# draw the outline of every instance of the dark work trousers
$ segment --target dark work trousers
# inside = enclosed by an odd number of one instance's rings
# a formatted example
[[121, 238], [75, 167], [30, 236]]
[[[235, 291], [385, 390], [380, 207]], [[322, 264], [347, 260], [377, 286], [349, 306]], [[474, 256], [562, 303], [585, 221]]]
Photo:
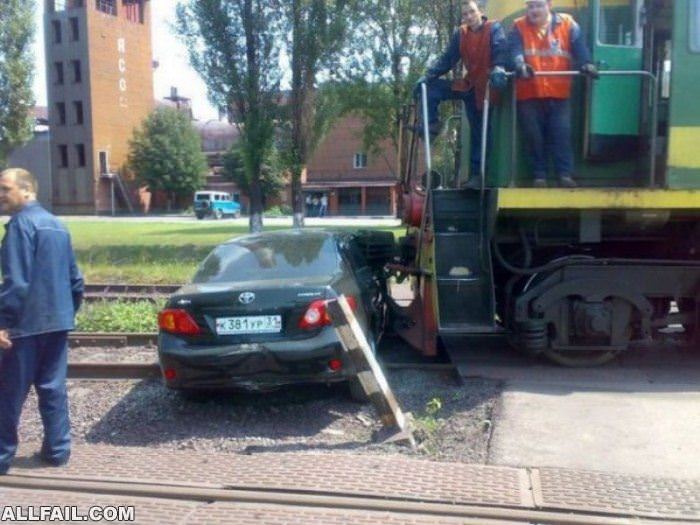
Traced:
[[551, 157], [557, 177], [572, 176], [574, 165], [573, 152], [571, 140], [571, 108], [569, 99], [542, 98], [518, 101], [518, 118], [534, 179], [546, 179], [548, 171], [548, 159]]
[[38, 404], [44, 428], [44, 437], [41, 453], [44, 458], [51, 462], [58, 463], [65, 462], [70, 455], [70, 428], [66, 384], [67, 362], [67, 332], [61, 331], [12, 339], [13, 347], [9, 350], [0, 350], [2, 357], [0, 361], [0, 472], [7, 469], [16, 452], [18, 441], [17, 431], [22, 408], [31, 386], [34, 385], [38, 398]]
[[[470, 177], [480, 174], [483, 115], [483, 110], [478, 109], [474, 89], [467, 92], [453, 90], [451, 81], [444, 79], [435, 79], [427, 82], [428, 117], [429, 125], [436, 125], [439, 121], [438, 107], [441, 102], [449, 100], [459, 100], [463, 101], [470, 128]], [[487, 144], [491, 143], [490, 136], [490, 123], [487, 138]]]

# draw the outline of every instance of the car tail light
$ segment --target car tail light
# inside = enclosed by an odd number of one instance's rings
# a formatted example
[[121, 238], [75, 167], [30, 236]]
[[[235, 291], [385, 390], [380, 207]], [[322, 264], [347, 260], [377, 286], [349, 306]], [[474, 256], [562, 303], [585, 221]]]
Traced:
[[[327, 300], [316, 300], [310, 304], [299, 323], [299, 327], [302, 329], [309, 330], [319, 328], [328, 325], [332, 322], [327, 310]], [[349, 305], [354, 312], [357, 307], [356, 299], [352, 296], [346, 296]]]
[[172, 381], [177, 378], [177, 373], [175, 369], [171, 368], [168, 368], [163, 371], [163, 375], [166, 380], [168, 381]]
[[328, 368], [333, 372], [337, 372], [341, 370], [343, 366], [342, 360], [338, 359], [332, 359], [328, 361]]
[[158, 325], [161, 330], [175, 334], [190, 335], [196, 335], [201, 333], [201, 330], [195, 321], [186, 310], [178, 309], [168, 309], [161, 311], [158, 315]]

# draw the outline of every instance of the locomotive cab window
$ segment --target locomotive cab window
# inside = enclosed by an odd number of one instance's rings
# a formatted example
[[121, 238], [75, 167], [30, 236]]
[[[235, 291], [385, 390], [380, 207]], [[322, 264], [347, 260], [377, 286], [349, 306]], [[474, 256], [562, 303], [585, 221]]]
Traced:
[[700, 0], [690, 0], [690, 25], [689, 36], [690, 50], [696, 53], [700, 53]]
[[607, 45], [633, 47], [641, 47], [642, 43], [641, 16], [642, 0], [629, 0], [625, 1], [615, 0], [600, 0], [598, 18], [599, 22], [598, 31], [598, 37], [600, 44]]

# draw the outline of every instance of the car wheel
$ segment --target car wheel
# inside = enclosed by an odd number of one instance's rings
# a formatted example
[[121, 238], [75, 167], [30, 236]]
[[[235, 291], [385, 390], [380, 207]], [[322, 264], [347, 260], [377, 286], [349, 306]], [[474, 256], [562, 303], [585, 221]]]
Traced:
[[223, 213], [220, 209], [216, 209], [214, 212], [214, 217], [217, 221], [218, 220], [222, 219], [223, 215]]
[[235, 212], [233, 216], [237, 219], [240, 218], [241, 214], [240, 210], [239, 210]]
[[204, 218], [204, 214], [202, 213], [198, 213], [197, 212], [196, 217], [198, 220], [202, 220]]

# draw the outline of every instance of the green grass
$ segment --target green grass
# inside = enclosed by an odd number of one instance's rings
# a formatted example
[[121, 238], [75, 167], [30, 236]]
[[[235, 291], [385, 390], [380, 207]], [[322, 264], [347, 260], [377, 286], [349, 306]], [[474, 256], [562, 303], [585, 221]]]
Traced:
[[164, 305], [164, 301], [157, 302], [147, 301], [130, 302], [120, 301], [98, 301], [100, 302], [84, 303], [76, 317], [76, 327], [77, 331], [94, 332], [154, 332], [158, 330], [157, 323], [157, 314]]
[[[197, 266], [213, 247], [229, 239], [248, 233], [248, 226], [216, 223], [210, 224], [196, 224], [136, 222], [81, 221], [66, 219], [65, 223], [71, 232], [78, 263], [88, 283], [110, 282], [115, 283], [163, 283], [182, 284], [190, 279]], [[396, 237], [404, 232], [403, 228], [381, 228], [387, 231], [392, 231]], [[265, 230], [286, 229], [282, 227], [269, 227]]]

